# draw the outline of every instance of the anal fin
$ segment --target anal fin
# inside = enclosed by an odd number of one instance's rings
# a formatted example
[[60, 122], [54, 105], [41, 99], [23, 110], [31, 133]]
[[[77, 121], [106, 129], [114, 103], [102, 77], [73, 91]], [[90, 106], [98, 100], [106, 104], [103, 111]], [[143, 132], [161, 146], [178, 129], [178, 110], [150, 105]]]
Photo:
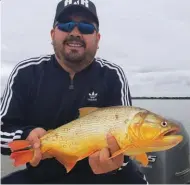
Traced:
[[54, 149], [51, 149], [46, 152], [48, 153], [56, 158], [56, 160], [58, 160], [66, 169], [67, 173], [68, 173], [73, 169], [76, 164], [78, 160], [78, 157], [76, 156], [70, 156], [59, 151]]
[[139, 162], [144, 166], [146, 167], [147, 166], [149, 161], [148, 160], [147, 154], [145, 153], [143, 153], [138, 155], [132, 156], [132, 160], [134, 157], [135, 160]]
[[65, 166], [67, 173], [68, 173], [73, 169], [77, 162], [76, 161], [72, 162], [68, 162], [59, 158], [56, 158], [59, 162]]

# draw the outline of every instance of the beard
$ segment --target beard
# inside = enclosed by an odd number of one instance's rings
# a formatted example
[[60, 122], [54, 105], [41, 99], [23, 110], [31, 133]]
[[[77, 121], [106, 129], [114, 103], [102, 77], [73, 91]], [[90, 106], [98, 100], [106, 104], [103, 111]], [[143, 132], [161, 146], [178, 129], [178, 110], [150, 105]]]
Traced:
[[85, 60], [86, 53], [84, 51], [81, 55], [77, 50], [73, 49], [69, 51], [66, 51], [64, 48], [62, 52], [61, 50], [62, 56], [64, 56], [64, 59], [67, 61], [71, 63], [80, 63]]
[[77, 50], [73, 49], [69, 51], [67, 51], [65, 47], [65, 43], [58, 41], [53, 40], [52, 43], [54, 50], [54, 51], [56, 55], [61, 61], [65, 61], [65, 60], [70, 63], [78, 63], [82, 62], [85, 58], [85, 52], [81, 53], [80, 54]]
[[[78, 37], [70, 36], [63, 41], [59, 41], [53, 40], [52, 43], [55, 53], [58, 58], [65, 63], [66, 62], [71, 65], [76, 65], [82, 63], [90, 63], [93, 59], [96, 53], [96, 48], [90, 50], [86, 50], [86, 43], [79, 38]], [[66, 48], [66, 44], [69, 42], [73, 42], [71, 41], [75, 41], [81, 44], [84, 49], [84, 51], [82, 52], [80, 52], [76, 49], [70, 49]]]

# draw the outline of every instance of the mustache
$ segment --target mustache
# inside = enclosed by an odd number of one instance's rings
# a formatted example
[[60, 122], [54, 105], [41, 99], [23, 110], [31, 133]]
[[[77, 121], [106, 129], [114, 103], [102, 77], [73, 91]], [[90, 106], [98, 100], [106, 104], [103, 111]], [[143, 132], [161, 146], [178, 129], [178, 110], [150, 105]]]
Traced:
[[70, 36], [66, 38], [63, 42], [64, 45], [66, 42], [70, 42], [75, 41], [80, 43], [81, 44], [85, 47], [86, 47], [86, 43], [82, 40], [81, 41], [80, 37]]

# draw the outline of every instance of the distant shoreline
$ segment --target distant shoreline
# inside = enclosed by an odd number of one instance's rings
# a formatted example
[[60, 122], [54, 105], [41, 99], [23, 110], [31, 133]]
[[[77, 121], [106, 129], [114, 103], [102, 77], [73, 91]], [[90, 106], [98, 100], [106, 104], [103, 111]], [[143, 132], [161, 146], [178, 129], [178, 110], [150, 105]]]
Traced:
[[143, 96], [141, 97], [132, 97], [132, 99], [143, 99], [141, 100], [146, 99], [158, 99], [169, 100], [167, 99], [172, 100], [170, 99], [177, 100], [190, 100], [190, 97], [147, 97]]

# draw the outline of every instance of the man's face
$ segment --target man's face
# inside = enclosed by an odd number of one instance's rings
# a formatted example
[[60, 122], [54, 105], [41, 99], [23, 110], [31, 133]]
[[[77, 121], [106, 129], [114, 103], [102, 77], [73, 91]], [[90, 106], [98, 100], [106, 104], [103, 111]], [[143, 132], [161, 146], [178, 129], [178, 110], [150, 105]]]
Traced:
[[[65, 60], [70, 63], [77, 63], [75, 64], [82, 62], [91, 62], [95, 56], [100, 38], [100, 34], [95, 31], [91, 34], [82, 34], [76, 26], [71, 32], [66, 32], [58, 29], [57, 27], [51, 31], [52, 41], [55, 52], [55, 53], [59, 59], [63, 61]], [[84, 16], [81, 12], [81, 14], [69, 15], [65, 18], [64, 17], [64, 22], [71, 22], [69, 21], [81, 22], [90, 23], [96, 26], [96, 24], [92, 23], [89, 19], [88, 21], [88, 16]]]

